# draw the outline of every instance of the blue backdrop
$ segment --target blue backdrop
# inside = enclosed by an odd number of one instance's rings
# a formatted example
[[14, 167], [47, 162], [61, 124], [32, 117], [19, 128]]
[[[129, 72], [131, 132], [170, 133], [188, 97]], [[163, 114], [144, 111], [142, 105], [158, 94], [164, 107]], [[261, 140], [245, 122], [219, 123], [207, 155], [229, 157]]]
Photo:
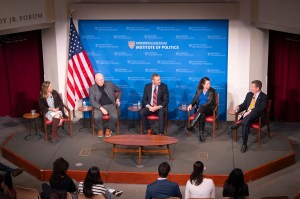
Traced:
[[228, 20], [79, 20], [79, 32], [82, 43], [92, 63], [95, 72], [100, 72], [104, 74], [106, 80], [110, 80], [123, 89], [123, 95], [121, 101], [121, 118], [125, 119], [132, 116], [127, 107], [141, 100], [143, 93], [144, 85], [151, 82], [151, 74], [158, 73], [161, 77], [162, 82], [168, 85], [169, 93], [169, 119], [184, 119], [184, 114], [178, 110], [178, 106], [185, 104], [189, 104], [193, 97], [197, 86], [200, 79], [205, 76], [210, 77], [212, 86], [220, 95], [220, 102], [219, 112], [221, 121], [226, 119], [227, 79], [228, 29]]

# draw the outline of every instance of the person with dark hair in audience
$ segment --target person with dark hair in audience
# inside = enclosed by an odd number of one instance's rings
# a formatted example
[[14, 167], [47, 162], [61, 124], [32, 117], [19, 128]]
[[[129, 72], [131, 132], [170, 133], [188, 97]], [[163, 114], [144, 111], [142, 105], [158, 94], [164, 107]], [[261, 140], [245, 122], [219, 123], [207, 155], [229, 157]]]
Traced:
[[111, 194], [118, 197], [122, 195], [123, 192], [121, 191], [116, 190], [107, 188], [103, 185], [103, 182], [100, 175], [100, 171], [98, 167], [94, 166], [89, 169], [85, 178], [84, 182], [80, 182], [78, 187], [78, 191], [79, 193], [83, 193], [85, 196], [89, 198], [94, 196], [95, 195], [101, 195], [105, 196], [105, 198], [109, 199], [111, 198]]
[[236, 168], [232, 170], [227, 180], [225, 181], [223, 189], [223, 197], [230, 197], [234, 199], [243, 199], [248, 197], [249, 195], [248, 185], [245, 183], [244, 178], [243, 172], [240, 168]]
[[54, 144], [59, 136], [57, 131], [59, 126], [62, 124], [62, 118], [67, 118], [63, 110], [63, 102], [58, 92], [52, 88], [52, 84], [48, 81], [44, 81], [41, 87], [39, 103], [39, 105], [41, 112], [46, 114], [46, 118], [51, 121], [52, 121], [51, 138], [51, 142]]
[[10, 199], [9, 195], [9, 191], [8, 188], [4, 183], [4, 175], [3, 177], [0, 173], [0, 198], [3, 199]]
[[210, 83], [210, 79], [207, 77], [203, 77], [199, 82], [196, 92], [193, 99], [190, 104], [187, 108], [188, 111], [191, 111], [195, 104], [197, 108], [195, 117], [192, 122], [190, 126], [185, 129], [190, 132], [193, 131], [193, 128], [198, 121], [200, 121], [200, 125], [199, 140], [200, 142], [204, 142], [204, 134], [205, 120], [206, 116], [209, 116], [213, 114], [213, 112], [215, 105], [215, 98], [216, 92], [215, 94], [215, 89], [211, 87]]
[[170, 167], [169, 163], [165, 162], [164, 162], [159, 165], [158, 170], [159, 178], [154, 182], [148, 185], [147, 186], [146, 194], [145, 199], [160, 198], [177, 197], [182, 198], [182, 195], [179, 188], [178, 184], [174, 182], [168, 181], [167, 178], [170, 171]]
[[8, 188], [10, 192], [10, 196], [11, 195], [15, 194], [13, 187], [12, 177], [15, 177], [19, 175], [23, 172], [23, 169], [18, 168], [14, 169], [13, 169], [6, 165], [0, 162], [0, 175], [4, 176], [3, 177], [3, 181], [4, 183]]
[[200, 161], [196, 161], [193, 166], [193, 171], [191, 175], [190, 174], [190, 179], [188, 180], [186, 184], [185, 195], [185, 199], [192, 198], [215, 198], [215, 187], [214, 183], [212, 179], [204, 178], [203, 174], [204, 166], [202, 162]]
[[69, 167], [69, 163], [64, 159], [62, 158], [58, 158], [53, 164], [53, 170], [52, 174], [50, 178], [50, 185], [53, 190], [65, 191], [68, 192], [73, 193], [76, 195], [77, 188], [73, 180], [67, 175], [67, 171]]
[[231, 130], [234, 130], [242, 126], [242, 132], [243, 142], [241, 150], [242, 153], [245, 153], [247, 151], [247, 147], [248, 135], [250, 131], [250, 127], [252, 123], [257, 122], [260, 116], [262, 116], [263, 123], [265, 122], [266, 118], [266, 111], [267, 107], [268, 99], [267, 95], [261, 91], [262, 86], [262, 82], [258, 80], [255, 80], [251, 82], [250, 88], [251, 92], [248, 92], [243, 103], [233, 108], [238, 113], [245, 111], [240, 119], [239, 123], [235, 124], [230, 127]]

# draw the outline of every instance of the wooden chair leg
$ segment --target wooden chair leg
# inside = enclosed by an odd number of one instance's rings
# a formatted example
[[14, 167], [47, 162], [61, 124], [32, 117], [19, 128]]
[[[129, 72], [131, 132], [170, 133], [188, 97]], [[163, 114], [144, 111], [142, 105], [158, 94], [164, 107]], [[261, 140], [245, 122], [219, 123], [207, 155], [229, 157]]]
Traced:
[[140, 126], [141, 134], [143, 134], [143, 128], [141, 118], [139, 121]]
[[48, 141], [48, 135], [47, 130], [47, 126], [48, 125], [44, 124], [44, 128], [45, 140]]
[[234, 139], [236, 143], [237, 140], [237, 129], [235, 129], [234, 132]]
[[69, 125], [69, 132], [71, 138], [72, 136], [72, 122], [70, 120]]
[[120, 119], [118, 117], [117, 126], [117, 134], [120, 134]]
[[215, 126], [216, 128], [215, 120], [212, 124], [212, 138], [216, 137], [215, 136]]
[[259, 128], [258, 131], [258, 143], [260, 147], [260, 140], [261, 128]]

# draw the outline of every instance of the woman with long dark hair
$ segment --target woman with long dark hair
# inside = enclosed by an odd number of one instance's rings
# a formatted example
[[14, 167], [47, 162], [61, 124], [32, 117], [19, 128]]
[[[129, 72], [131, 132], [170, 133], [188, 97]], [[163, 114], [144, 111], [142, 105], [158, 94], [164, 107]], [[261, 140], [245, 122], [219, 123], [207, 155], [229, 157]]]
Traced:
[[232, 170], [227, 180], [225, 181], [223, 189], [223, 197], [231, 197], [234, 199], [242, 199], [249, 195], [248, 185], [245, 183], [244, 178], [243, 172], [241, 169], [237, 168], [236, 168]]
[[72, 193], [77, 191], [76, 185], [75, 184], [73, 180], [67, 175], [67, 171], [69, 167], [69, 163], [64, 159], [62, 157], [55, 160], [55, 162], [53, 164], [53, 170], [52, 174], [50, 178], [50, 185], [52, 189], [57, 190], [66, 191]]
[[191, 125], [186, 129], [189, 131], [193, 131], [193, 128], [196, 123], [200, 120], [200, 131], [199, 140], [204, 143], [204, 132], [205, 120], [206, 116], [209, 116], [213, 114], [213, 110], [215, 106], [215, 89], [212, 88], [210, 84], [210, 79], [207, 77], [203, 77], [199, 82], [198, 86], [193, 99], [189, 106], [187, 108], [188, 112], [189, 111], [195, 106], [197, 107], [196, 114], [194, 119], [191, 123]]
[[185, 195], [185, 199], [192, 198], [215, 198], [215, 188], [214, 183], [212, 179], [204, 178], [203, 174], [204, 168], [204, 164], [200, 161], [196, 161], [193, 166], [193, 171], [190, 176], [190, 178], [187, 182], [186, 184]]
[[119, 196], [121, 196], [123, 192], [121, 191], [116, 190], [107, 188], [103, 185], [103, 182], [100, 175], [100, 171], [98, 167], [94, 166], [88, 170], [88, 171], [84, 181], [79, 183], [78, 191], [79, 193], [83, 193], [86, 197], [92, 197], [95, 195], [102, 195], [106, 197], [104, 198], [110, 199], [112, 194], [118, 197]]

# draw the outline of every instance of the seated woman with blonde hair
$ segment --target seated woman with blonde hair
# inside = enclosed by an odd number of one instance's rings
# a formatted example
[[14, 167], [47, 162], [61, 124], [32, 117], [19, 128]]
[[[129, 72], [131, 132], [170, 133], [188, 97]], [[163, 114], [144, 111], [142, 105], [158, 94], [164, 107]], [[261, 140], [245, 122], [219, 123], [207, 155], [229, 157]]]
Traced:
[[62, 118], [67, 118], [67, 117], [63, 111], [63, 102], [59, 94], [56, 90], [53, 90], [51, 83], [48, 81], [44, 81], [41, 87], [39, 103], [40, 109], [42, 113], [45, 113], [48, 120], [52, 121], [51, 142], [56, 142], [56, 140], [59, 136], [57, 131], [59, 126], [62, 124]]

